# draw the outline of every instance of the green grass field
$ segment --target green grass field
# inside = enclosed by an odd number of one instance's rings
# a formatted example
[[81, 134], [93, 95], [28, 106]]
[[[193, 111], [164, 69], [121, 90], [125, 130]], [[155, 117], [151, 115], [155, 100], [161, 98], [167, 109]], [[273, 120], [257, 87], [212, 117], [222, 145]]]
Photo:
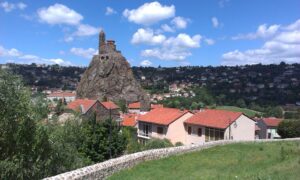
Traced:
[[241, 112], [250, 117], [254, 117], [256, 114], [260, 114], [260, 112], [245, 108], [241, 108], [233, 106], [217, 106], [216, 109], [226, 110], [238, 112]]
[[271, 179], [273, 180], [300, 179], [300, 141], [297, 142], [285, 142], [234, 144], [216, 147], [183, 155], [173, 156], [159, 160], [150, 161], [144, 162], [130, 169], [124, 170], [115, 174], [109, 178], [110, 180], [131, 179], [143, 180], [158, 179], [160, 180], [165, 179], [175, 180], [174, 179], [252, 179]]

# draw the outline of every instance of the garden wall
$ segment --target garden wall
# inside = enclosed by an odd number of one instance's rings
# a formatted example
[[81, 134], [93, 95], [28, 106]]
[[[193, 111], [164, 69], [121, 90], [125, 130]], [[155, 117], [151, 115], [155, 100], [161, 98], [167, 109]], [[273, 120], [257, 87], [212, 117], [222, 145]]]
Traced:
[[267, 140], [242, 141], [227, 140], [210, 142], [205, 143], [201, 144], [196, 144], [184, 146], [175, 147], [159, 149], [149, 150], [141, 152], [126, 155], [106, 161], [89, 166], [78, 169], [51, 177], [46, 178], [46, 180], [59, 180], [74, 179], [79, 180], [100, 179], [104, 179], [113, 174], [121, 170], [135, 166], [135, 165], [144, 161], [153, 160], [162, 158], [177, 154], [180, 154], [190, 152], [197, 151], [208, 148], [221, 145], [237, 143], [246, 142], [254, 142], [258, 143], [260, 142], [283, 141], [300, 141], [300, 138], [293, 138], [289, 139]]

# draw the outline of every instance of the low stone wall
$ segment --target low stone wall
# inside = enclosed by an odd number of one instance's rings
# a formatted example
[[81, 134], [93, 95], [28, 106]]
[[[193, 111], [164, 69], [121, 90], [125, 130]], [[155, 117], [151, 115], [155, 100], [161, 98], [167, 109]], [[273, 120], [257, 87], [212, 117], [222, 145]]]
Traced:
[[181, 154], [189, 152], [198, 151], [204, 149], [221, 145], [237, 143], [246, 142], [254, 142], [258, 143], [261, 142], [284, 141], [300, 141], [300, 138], [293, 138], [289, 139], [265, 140], [244, 141], [240, 141], [226, 140], [210, 142], [205, 143], [201, 144], [196, 144], [184, 146], [175, 147], [159, 149], [149, 150], [141, 152], [126, 155], [113, 159], [78, 169], [51, 177], [45, 178], [47, 180], [59, 180], [74, 179], [79, 180], [100, 179], [104, 179], [113, 174], [121, 170], [133, 167], [137, 164], [145, 161], [159, 159], [173, 155], [177, 154]]

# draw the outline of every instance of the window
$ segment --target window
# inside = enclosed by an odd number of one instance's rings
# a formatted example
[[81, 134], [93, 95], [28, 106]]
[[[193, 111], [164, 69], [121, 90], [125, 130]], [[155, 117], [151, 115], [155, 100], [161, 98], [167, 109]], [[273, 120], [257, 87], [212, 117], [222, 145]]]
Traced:
[[220, 129], [210, 128], [205, 128], [205, 141], [207, 142], [209, 141], [222, 140], [224, 139], [224, 130]]
[[159, 134], [163, 134], [163, 127], [157, 127], [157, 133]]
[[202, 128], [198, 128], [198, 136], [202, 136]]
[[192, 129], [189, 125], [188, 127], [188, 134], [191, 135], [192, 131]]

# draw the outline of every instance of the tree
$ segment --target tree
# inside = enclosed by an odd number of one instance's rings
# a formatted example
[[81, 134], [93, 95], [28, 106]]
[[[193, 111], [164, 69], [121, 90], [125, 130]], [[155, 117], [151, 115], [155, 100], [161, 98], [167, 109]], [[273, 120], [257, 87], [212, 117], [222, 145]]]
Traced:
[[122, 112], [125, 113], [126, 113], [128, 109], [127, 110], [126, 101], [124, 100], [119, 100], [117, 103], [117, 104]]
[[300, 120], [283, 120], [278, 126], [278, 127], [277, 131], [279, 135], [283, 138], [289, 138], [300, 137]]
[[194, 102], [192, 102], [192, 105], [190, 107], [191, 110], [195, 110], [198, 109], [199, 106], [198, 103]]
[[[115, 121], [108, 119], [103, 122], [96, 122], [96, 117], [94, 114], [90, 119], [82, 123], [83, 128], [82, 130], [84, 138], [83, 143], [79, 150], [81, 152], [90, 159], [94, 162], [100, 162], [106, 160], [110, 158], [110, 149], [112, 154], [112, 157], [116, 157], [122, 154], [126, 148], [127, 143], [126, 142], [126, 137], [118, 131], [119, 129]], [[111, 142], [109, 139], [110, 129], [111, 127]]]
[[48, 113], [50, 112], [48, 107], [48, 103], [44, 95], [40, 93], [36, 94], [32, 99], [33, 108], [34, 116], [35, 116], [34, 119], [38, 121], [44, 119], [48, 117]]
[[56, 115], [59, 115], [63, 113], [65, 108], [64, 99], [60, 99], [60, 101], [59, 99], [56, 105], [55, 110]]
[[263, 114], [267, 117], [273, 117], [282, 118], [283, 116], [283, 112], [281, 107], [279, 106], [275, 106], [277, 107], [267, 107], [265, 111], [267, 113]]
[[32, 105], [30, 99], [30, 94], [27, 88], [24, 87], [19, 77], [0, 70], [0, 102], [1, 106], [0, 111], [0, 170], [0, 179], [32, 179], [42, 178], [47, 172], [46, 168], [42, 167], [50, 164], [47, 159], [52, 150], [49, 144], [48, 137], [43, 129], [38, 128], [34, 120], [34, 113], [32, 109]]
[[241, 99], [241, 98], [237, 100], [236, 103], [237, 106], [242, 108], [246, 108], [247, 105], [246, 104], [244, 100], [245, 99]]

